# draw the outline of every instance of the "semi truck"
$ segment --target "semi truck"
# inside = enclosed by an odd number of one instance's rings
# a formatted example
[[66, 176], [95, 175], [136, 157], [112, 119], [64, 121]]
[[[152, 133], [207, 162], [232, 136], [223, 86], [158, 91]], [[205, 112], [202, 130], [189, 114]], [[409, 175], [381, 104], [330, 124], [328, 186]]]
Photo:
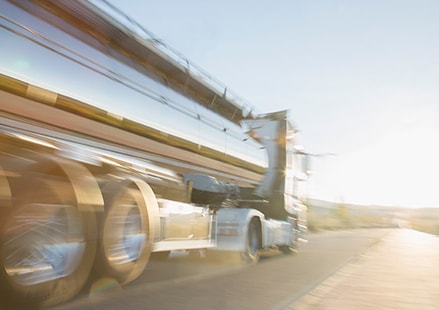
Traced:
[[140, 276], [149, 262], [152, 253], [167, 253], [178, 250], [206, 250], [208, 254], [237, 255], [243, 263], [252, 264], [257, 262], [262, 251], [271, 249], [293, 254], [304, 240], [307, 229], [305, 200], [306, 170], [306, 155], [297, 141], [297, 132], [286, 111], [258, 114], [247, 103], [107, 1], [0, 0], [0, 178], [0, 307], [35, 305], [44, 307], [66, 301], [94, 280], [106, 277], [124, 285]]

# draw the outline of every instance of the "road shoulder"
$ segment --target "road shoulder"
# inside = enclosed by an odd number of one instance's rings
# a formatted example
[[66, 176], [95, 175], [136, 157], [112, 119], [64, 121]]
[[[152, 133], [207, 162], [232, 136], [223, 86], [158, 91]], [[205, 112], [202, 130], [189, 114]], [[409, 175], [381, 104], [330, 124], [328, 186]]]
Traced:
[[287, 309], [303, 310], [310, 309], [324, 309], [328, 310], [339, 309], [436, 309], [439, 302], [439, 268], [436, 263], [439, 253], [439, 237], [411, 230], [402, 229], [393, 231], [367, 251], [349, 263], [297, 301], [289, 305]]

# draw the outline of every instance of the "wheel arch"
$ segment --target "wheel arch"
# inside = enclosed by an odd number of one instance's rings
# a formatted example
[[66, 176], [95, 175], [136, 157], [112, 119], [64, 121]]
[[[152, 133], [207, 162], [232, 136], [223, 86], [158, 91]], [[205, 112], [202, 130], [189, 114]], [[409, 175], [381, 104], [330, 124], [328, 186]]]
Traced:
[[263, 239], [264, 223], [265, 217], [263, 213], [257, 210], [248, 208], [224, 208], [217, 211], [216, 218], [216, 227], [217, 249], [227, 251], [241, 251], [245, 250], [248, 231], [248, 228], [252, 220], [256, 220], [259, 224], [259, 236], [260, 248], [264, 243]]

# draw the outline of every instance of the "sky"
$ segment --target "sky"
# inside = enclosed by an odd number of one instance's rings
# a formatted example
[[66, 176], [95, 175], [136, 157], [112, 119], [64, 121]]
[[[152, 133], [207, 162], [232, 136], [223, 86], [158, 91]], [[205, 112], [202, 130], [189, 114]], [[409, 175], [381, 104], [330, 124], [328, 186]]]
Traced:
[[163, 41], [227, 86], [262, 113], [288, 109], [290, 117], [300, 132], [300, 142], [312, 156], [308, 193], [310, 197], [340, 202], [421, 207], [439, 207], [439, 20], [439, 0], [278, 0], [274, 1], [226, 0], [219, 1], [193, 0], [164, 0], [158, 1], [110, 0], [110, 2], [142, 25]]

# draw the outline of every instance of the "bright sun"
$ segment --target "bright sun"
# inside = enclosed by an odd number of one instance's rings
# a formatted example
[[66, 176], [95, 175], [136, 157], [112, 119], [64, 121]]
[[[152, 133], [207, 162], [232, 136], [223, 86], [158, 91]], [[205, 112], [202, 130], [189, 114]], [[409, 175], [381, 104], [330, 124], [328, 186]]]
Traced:
[[343, 171], [340, 175], [342, 187], [342, 194], [348, 200], [356, 200], [356, 202], [394, 204], [409, 206], [419, 206], [435, 204], [439, 204], [439, 195], [436, 189], [436, 181], [439, 174], [439, 148], [437, 142], [437, 128], [430, 127], [428, 123], [416, 127], [410, 126], [389, 133], [383, 136], [373, 144], [348, 158], [340, 164], [346, 168], [339, 167]]
[[316, 178], [313, 190], [321, 193], [325, 199], [363, 204], [397, 205], [414, 207], [431, 206], [439, 206], [439, 193], [437, 189], [437, 182], [439, 174], [439, 144], [437, 138], [439, 134], [439, 125], [428, 115], [422, 118], [407, 117], [402, 120], [399, 125], [389, 129], [371, 144], [367, 145], [348, 154], [342, 154], [333, 159], [327, 159], [322, 171], [318, 171], [310, 178]]

